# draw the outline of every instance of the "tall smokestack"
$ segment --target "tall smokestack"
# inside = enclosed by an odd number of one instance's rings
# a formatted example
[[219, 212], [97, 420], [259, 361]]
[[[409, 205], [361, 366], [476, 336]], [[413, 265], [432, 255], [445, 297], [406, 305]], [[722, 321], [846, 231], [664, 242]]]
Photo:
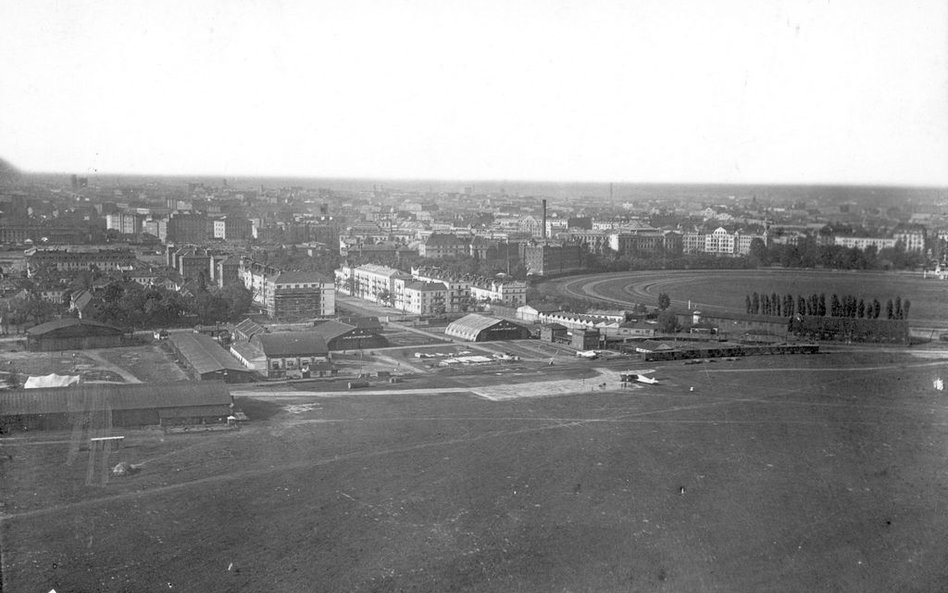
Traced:
[[547, 237], [547, 200], [543, 198], [542, 203], [542, 219], [541, 238], [546, 239]]

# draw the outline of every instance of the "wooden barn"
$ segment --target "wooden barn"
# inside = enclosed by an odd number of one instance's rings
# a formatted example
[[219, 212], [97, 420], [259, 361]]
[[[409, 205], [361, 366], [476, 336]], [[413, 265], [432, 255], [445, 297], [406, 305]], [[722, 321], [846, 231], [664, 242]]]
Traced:
[[228, 416], [232, 414], [232, 398], [226, 386], [220, 383], [179, 382], [159, 384], [89, 384], [58, 388], [0, 391], [0, 433], [29, 430], [59, 430], [80, 427], [99, 429], [114, 427], [135, 427], [226, 423]]
[[60, 351], [64, 350], [106, 348], [121, 346], [126, 332], [120, 328], [104, 323], [96, 321], [72, 318], [65, 318], [41, 324], [27, 330], [27, 349], [33, 351]]

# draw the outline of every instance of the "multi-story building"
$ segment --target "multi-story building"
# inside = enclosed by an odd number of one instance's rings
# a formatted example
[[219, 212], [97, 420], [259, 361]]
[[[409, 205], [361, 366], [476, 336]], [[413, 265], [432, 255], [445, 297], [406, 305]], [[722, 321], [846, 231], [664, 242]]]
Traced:
[[525, 282], [514, 280], [506, 280], [467, 276], [458, 276], [447, 273], [437, 268], [412, 268], [411, 275], [416, 280], [442, 284], [448, 289], [446, 312], [461, 312], [468, 311], [474, 303], [496, 302], [515, 308], [525, 304], [527, 287]]
[[683, 234], [679, 232], [670, 230], [668, 231], [663, 231], [663, 242], [665, 251], [670, 254], [680, 254], [683, 250]]
[[688, 254], [695, 254], [704, 252], [706, 241], [706, 236], [704, 233], [694, 232], [690, 232], [682, 234], [682, 252]]
[[263, 283], [262, 304], [271, 318], [299, 318], [319, 316], [330, 316], [335, 314], [335, 289], [334, 284], [320, 274], [313, 272], [280, 272], [275, 275], [266, 277]]
[[561, 244], [548, 242], [532, 242], [523, 245], [523, 252], [522, 259], [527, 269], [528, 274], [543, 276], [555, 274], [566, 274], [582, 270], [581, 256], [582, 248], [578, 245]]
[[899, 229], [893, 235], [893, 239], [897, 242], [901, 242], [906, 252], [913, 253], [924, 253], [926, 246], [926, 231], [924, 227], [912, 229]]
[[470, 287], [470, 295], [472, 299], [481, 302], [497, 302], [509, 307], [515, 308], [526, 304], [526, 296], [527, 286], [525, 282], [513, 280], [506, 281], [481, 279], [472, 283]]
[[597, 254], [601, 254], [610, 248], [610, 235], [604, 231], [571, 229], [567, 232], [558, 234], [557, 239], [569, 244], [579, 244], [586, 252]]
[[766, 245], [768, 236], [764, 235], [741, 233], [739, 232], [734, 234], [735, 240], [735, 250], [738, 255], [748, 255], [751, 249], [751, 245], [755, 239], [759, 239]]
[[206, 217], [200, 214], [186, 213], [175, 212], [169, 220], [167, 226], [167, 241], [175, 243], [202, 243], [208, 238], [208, 221]]
[[437, 259], [469, 254], [470, 250], [470, 238], [450, 234], [434, 233], [419, 245], [419, 255], [426, 258]]
[[705, 242], [703, 252], [718, 255], [731, 255], [735, 254], [735, 236], [729, 233], [722, 227], [717, 227], [712, 233], [705, 235]]
[[213, 231], [212, 232], [212, 237], [216, 239], [225, 239], [226, 231], [226, 224], [224, 219], [216, 219], [211, 222]]
[[625, 255], [643, 253], [655, 253], [660, 251], [664, 245], [664, 237], [660, 231], [656, 229], [649, 229], [639, 231], [614, 233], [609, 235], [609, 246], [611, 250], [621, 255]]
[[123, 212], [108, 214], [106, 217], [106, 229], [113, 230], [123, 234], [135, 235], [141, 233], [144, 216], [138, 214]]
[[240, 262], [238, 257], [231, 256], [220, 259], [215, 258], [215, 280], [219, 288], [223, 288], [240, 283], [240, 277], [239, 270]]
[[193, 280], [201, 282], [210, 283], [214, 276], [214, 258], [204, 250], [197, 248], [190, 248], [177, 255], [177, 271], [184, 280]]
[[448, 293], [447, 287], [443, 283], [437, 282], [409, 281], [403, 283], [400, 309], [406, 312], [421, 315], [438, 315], [446, 313]]
[[527, 215], [518, 220], [517, 225], [518, 230], [533, 237], [542, 237], [544, 230], [542, 221], [531, 215]]
[[34, 247], [25, 251], [28, 275], [31, 276], [41, 269], [49, 269], [61, 272], [76, 272], [90, 269], [94, 267], [101, 271], [132, 270], [136, 260], [135, 255], [129, 250], [90, 250], [86, 251], [72, 250], [43, 249]]
[[[247, 289], [251, 291], [254, 302], [265, 310], [271, 318], [294, 318], [330, 316], [335, 314], [335, 285], [322, 275], [314, 272], [285, 272], [271, 266], [255, 262], [249, 258], [240, 259], [237, 272]], [[223, 266], [219, 266], [218, 282], [226, 282], [230, 260], [222, 260]]]
[[276, 274], [280, 271], [274, 267], [254, 261], [250, 258], [241, 258], [239, 262], [238, 274], [244, 285], [252, 294], [255, 303], [262, 306], [264, 298], [265, 282], [267, 276]]
[[236, 241], [250, 239], [253, 233], [251, 222], [245, 218], [230, 216], [226, 216], [212, 221], [212, 235], [214, 238], [221, 239], [228, 241]]
[[167, 239], [168, 224], [167, 219], [146, 219], [142, 225], [142, 231], [157, 237], [164, 243]]
[[834, 237], [834, 244], [848, 248], [855, 248], [860, 250], [864, 250], [870, 246], [874, 246], [878, 250], [895, 247], [896, 238], [858, 237], [852, 236], [840, 236], [838, 235]]
[[446, 312], [452, 313], [468, 311], [471, 296], [470, 291], [472, 278], [447, 274], [436, 268], [412, 268], [411, 277], [416, 280], [424, 282], [434, 282], [443, 284], [447, 288]]
[[343, 266], [335, 272], [337, 289], [342, 293], [374, 302], [395, 306], [396, 301], [400, 298], [396, 280], [410, 280], [410, 275], [390, 267], [372, 264], [357, 267]]

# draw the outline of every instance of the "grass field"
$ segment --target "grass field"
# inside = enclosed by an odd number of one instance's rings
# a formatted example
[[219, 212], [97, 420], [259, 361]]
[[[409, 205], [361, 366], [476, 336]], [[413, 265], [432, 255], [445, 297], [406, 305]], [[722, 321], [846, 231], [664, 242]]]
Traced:
[[575, 296], [600, 296], [615, 301], [642, 302], [648, 305], [656, 305], [659, 293], [664, 292], [670, 295], [676, 305], [685, 307], [690, 299], [694, 307], [722, 308], [740, 312], [745, 311], [745, 296], [754, 292], [779, 295], [792, 294], [796, 296], [825, 293], [828, 305], [832, 294], [842, 295], [848, 294], [871, 301], [875, 297], [884, 307], [887, 299], [899, 297], [911, 300], [910, 325], [948, 326], [948, 282], [922, 278], [921, 274], [787, 269], [762, 269], [758, 270], [716, 271], [698, 270], [624, 273], [559, 280], [545, 286], [555, 290], [565, 290]]
[[142, 473], [86, 487], [88, 461], [82, 454], [67, 466], [68, 434], [45, 434], [3, 443], [2, 527], [4, 591], [531, 591], [937, 591], [948, 583], [944, 549], [948, 536], [948, 466], [948, 409], [930, 381], [946, 372], [944, 361], [885, 353], [782, 357], [698, 365], [656, 365], [661, 385], [636, 390], [491, 401], [461, 393], [421, 396], [398, 394], [239, 401], [254, 420], [239, 432], [168, 437], [156, 432], [129, 433], [127, 446], [108, 460], [144, 463]]

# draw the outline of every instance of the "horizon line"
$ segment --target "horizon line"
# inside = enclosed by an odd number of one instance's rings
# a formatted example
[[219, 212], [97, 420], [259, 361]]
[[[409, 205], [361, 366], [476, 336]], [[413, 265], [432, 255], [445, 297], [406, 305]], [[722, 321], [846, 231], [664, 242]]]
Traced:
[[725, 186], [826, 187], [881, 187], [948, 190], [948, 182], [942, 185], [934, 183], [900, 183], [888, 181], [685, 181], [654, 180], [650, 181], [614, 180], [513, 178], [415, 177], [347, 176], [257, 173], [237, 174], [203, 173], [163, 173], [95, 171], [91, 173], [80, 173], [64, 171], [26, 171], [13, 168], [22, 176], [68, 176], [75, 175], [83, 177], [103, 176], [120, 177], [210, 178], [229, 179], [287, 179], [334, 180], [376, 182], [385, 181], [408, 183], [436, 182], [441, 183], [500, 183], [541, 184], [652, 185]]

